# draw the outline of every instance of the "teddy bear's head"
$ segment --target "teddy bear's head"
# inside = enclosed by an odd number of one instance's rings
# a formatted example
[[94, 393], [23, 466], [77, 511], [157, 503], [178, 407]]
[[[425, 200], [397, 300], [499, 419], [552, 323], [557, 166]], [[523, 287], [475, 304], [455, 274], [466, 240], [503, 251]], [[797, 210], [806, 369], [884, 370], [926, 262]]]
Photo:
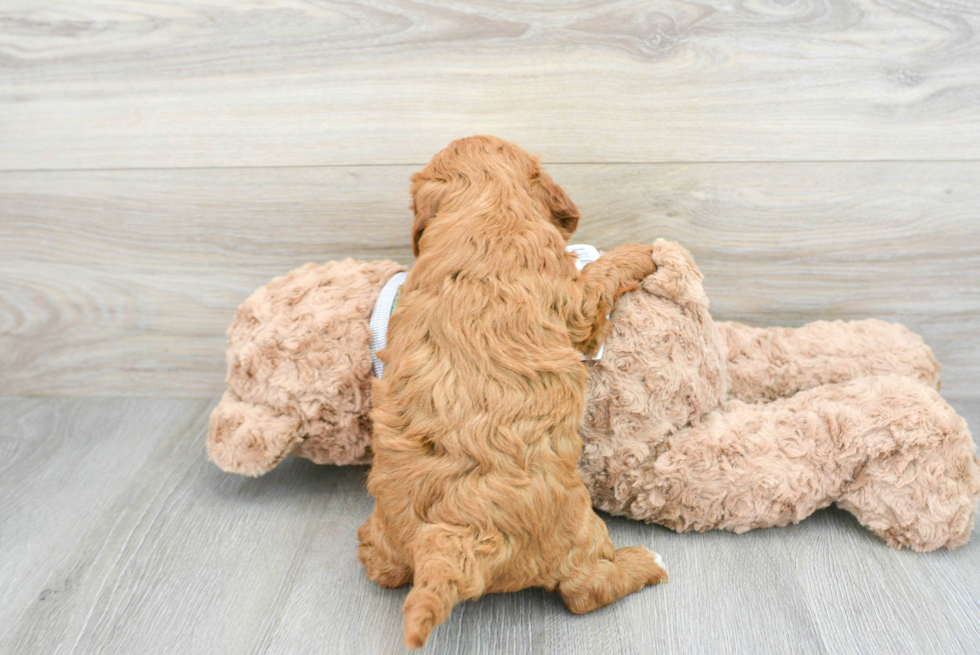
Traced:
[[344, 464], [368, 463], [371, 459], [369, 410], [372, 373], [370, 315], [385, 281], [406, 268], [392, 261], [365, 262], [348, 259], [319, 265], [308, 264], [258, 289], [242, 304], [228, 332], [226, 393], [211, 415], [207, 445], [210, 457], [222, 470], [253, 476], [267, 472], [289, 453], [321, 463]]

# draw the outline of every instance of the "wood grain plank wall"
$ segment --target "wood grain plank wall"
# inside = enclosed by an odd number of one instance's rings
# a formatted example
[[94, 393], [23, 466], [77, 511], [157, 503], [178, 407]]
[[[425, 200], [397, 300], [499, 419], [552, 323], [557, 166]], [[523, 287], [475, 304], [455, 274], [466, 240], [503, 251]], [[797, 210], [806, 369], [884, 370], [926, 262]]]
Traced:
[[980, 12], [973, 0], [700, 0], [636, 0], [533, 3], [390, 0], [353, 2], [257, 1], [158, 2], [77, 0], [48, 3], [16, 0], [0, 8], [0, 170], [232, 166], [419, 164], [453, 138], [486, 131], [515, 141], [555, 162], [818, 161], [857, 160], [959, 160], [980, 158]]
[[[415, 166], [355, 166], [341, 167], [0, 173], [0, 395], [98, 395], [211, 397], [223, 388], [224, 331], [237, 306], [254, 288], [303, 263], [344, 257], [389, 258], [410, 263], [408, 177]], [[714, 315], [760, 324], [797, 324], [816, 319], [876, 317], [903, 322], [924, 335], [944, 363], [944, 392], [951, 398], [976, 397], [980, 376], [980, 162], [552, 165], [549, 169], [585, 214], [576, 240], [607, 248], [626, 241], [650, 241], [659, 236], [680, 240], [692, 250], [703, 271]]]

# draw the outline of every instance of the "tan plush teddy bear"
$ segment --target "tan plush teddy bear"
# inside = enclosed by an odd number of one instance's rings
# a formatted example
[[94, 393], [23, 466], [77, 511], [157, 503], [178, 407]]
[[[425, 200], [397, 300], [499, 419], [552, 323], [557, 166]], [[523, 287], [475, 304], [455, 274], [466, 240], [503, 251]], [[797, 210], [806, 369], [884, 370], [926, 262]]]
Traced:
[[[600, 357], [586, 362], [589, 372], [580, 471], [598, 509], [660, 524], [679, 531], [724, 529], [736, 532], [794, 523], [835, 502], [893, 547], [909, 547], [919, 551], [957, 547], [968, 539], [980, 493], [980, 467], [968, 426], [939, 395], [939, 364], [921, 338], [901, 326], [876, 320], [812, 323], [799, 328], [758, 328], [712, 321], [699, 272], [689, 253], [677, 244], [658, 239], [653, 250], [658, 270], [618, 302], [611, 316], [613, 327]], [[389, 261], [363, 262], [346, 260], [319, 265], [309, 264], [259, 289], [241, 306], [229, 332], [227, 391], [211, 417], [207, 448], [213, 461], [226, 471], [259, 476], [291, 453], [324, 464], [370, 463], [370, 389], [378, 363], [371, 358], [384, 342], [385, 318], [397, 296], [397, 275], [405, 267]]]

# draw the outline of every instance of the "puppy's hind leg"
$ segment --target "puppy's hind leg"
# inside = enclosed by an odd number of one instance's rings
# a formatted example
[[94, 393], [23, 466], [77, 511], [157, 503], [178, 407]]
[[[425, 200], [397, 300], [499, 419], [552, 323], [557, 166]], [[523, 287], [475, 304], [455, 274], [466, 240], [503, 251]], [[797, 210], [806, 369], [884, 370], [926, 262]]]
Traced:
[[659, 555], [643, 547], [625, 547], [614, 550], [601, 520], [595, 515], [595, 521], [602, 533], [589, 546], [591, 553], [571, 552], [565, 564], [569, 571], [569, 576], [559, 582], [558, 589], [571, 612], [578, 614], [589, 612], [614, 602], [649, 585], [668, 581], [667, 572]]
[[432, 629], [445, 621], [454, 605], [461, 601], [477, 598], [483, 594], [485, 587], [484, 577], [474, 553], [475, 540], [471, 537], [460, 533], [455, 529], [430, 526], [420, 538], [415, 554], [414, 586], [406, 598], [403, 609], [405, 618], [404, 629], [406, 647], [419, 648], [424, 645]]
[[365, 568], [367, 577], [383, 587], [392, 588], [397, 588], [409, 583], [412, 579], [412, 570], [390, 546], [383, 530], [379, 526], [379, 522], [373, 513], [358, 531], [358, 537], [361, 543], [358, 548], [358, 556]]

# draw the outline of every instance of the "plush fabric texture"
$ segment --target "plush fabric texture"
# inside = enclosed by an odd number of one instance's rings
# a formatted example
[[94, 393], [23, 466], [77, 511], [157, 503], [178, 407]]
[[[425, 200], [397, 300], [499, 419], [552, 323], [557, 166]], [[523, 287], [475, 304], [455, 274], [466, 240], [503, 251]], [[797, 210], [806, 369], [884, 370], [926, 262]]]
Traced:
[[655, 244], [653, 257], [659, 268], [635, 292], [621, 298], [612, 317], [614, 326], [603, 360], [591, 362], [586, 417], [581, 431], [586, 445], [579, 466], [596, 506], [609, 512], [660, 524], [679, 531], [725, 529], [740, 533], [754, 528], [787, 525], [835, 502], [892, 546], [925, 550], [962, 545], [968, 538], [980, 492], [980, 468], [966, 423], [939, 395], [939, 364], [921, 338], [903, 327], [879, 321], [819, 322], [798, 328], [753, 328], [733, 323], [713, 324], [696, 263], [681, 246], [661, 240]]
[[359, 262], [349, 259], [322, 265], [308, 264], [256, 290], [240, 307], [228, 333], [226, 393], [211, 415], [207, 445], [210, 457], [221, 469], [254, 476], [267, 472], [289, 453], [321, 463], [354, 464], [370, 462], [371, 426], [368, 414], [370, 409], [372, 373], [368, 319], [383, 283], [405, 267], [390, 261]]
[[[935, 391], [940, 387], [939, 364], [920, 337], [901, 326], [877, 320], [817, 322], [797, 328], [761, 328], [711, 320], [699, 272], [691, 256], [680, 245], [658, 239], [653, 249], [658, 270], [616, 303], [602, 360], [589, 361], [580, 470], [596, 508], [680, 530], [744, 530], [795, 523], [819, 508], [836, 502], [891, 546], [924, 550], [961, 545], [969, 536], [980, 493], [980, 467], [968, 426]], [[252, 413], [235, 410], [240, 379], [229, 374], [229, 392], [216, 409], [215, 415], [235, 414], [235, 421], [212, 419], [208, 447], [219, 466], [231, 472], [259, 475], [274, 466], [299, 441], [304, 447], [291, 452], [307, 457], [315, 442], [321, 463], [369, 462], [368, 425], [357, 422], [361, 430], [330, 430], [325, 438], [290, 429], [291, 420], [302, 422], [299, 413], [263, 404], [256, 393]], [[364, 295], [376, 296], [385, 280], [353, 273], [361, 264], [350, 260], [334, 264], [352, 270], [351, 279], [336, 282], [369, 289]], [[329, 369], [338, 379], [364, 381], [347, 387], [366, 391], [371, 369], [364, 351], [361, 378], [341, 366]], [[231, 327], [229, 356], [246, 345], [252, 332]], [[336, 406], [368, 408], [366, 397], [357, 403], [332, 395]], [[278, 323], [282, 339], [302, 330], [285, 320]], [[360, 315], [346, 314], [348, 320], [367, 327], [370, 303]], [[286, 384], [291, 396], [303, 400], [309, 390]], [[230, 441], [220, 428], [231, 425], [240, 433]], [[212, 442], [221, 438], [224, 454], [217, 458]], [[274, 298], [286, 293], [281, 286], [269, 291]], [[344, 457], [330, 460], [332, 451]]]

